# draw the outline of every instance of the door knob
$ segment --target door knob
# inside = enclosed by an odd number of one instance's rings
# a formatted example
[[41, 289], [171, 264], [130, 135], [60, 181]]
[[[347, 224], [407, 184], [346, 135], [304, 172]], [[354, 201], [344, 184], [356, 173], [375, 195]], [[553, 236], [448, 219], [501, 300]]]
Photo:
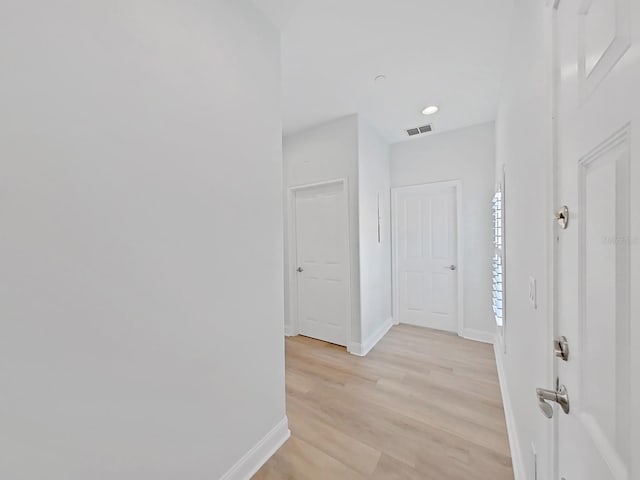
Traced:
[[458, 268], [454, 265], [448, 265], [450, 266], [446, 266], [443, 268], [448, 269], [452, 271], [454, 271]]
[[555, 390], [549, 390], [540, 388], [536, 389], [537, 399], [538, 397], [539, 407], [544, 415], [548, 418], [553, 418], [553, 407], [549, 402], [558, 403], [566, 415], [570, 412], [570, 403], [568, 393], [564, 385], [560, 386], [557, 385]]
[[304, 271], [302, 268], [303, 267], [299, 267], [295, 270], [300, 273]]

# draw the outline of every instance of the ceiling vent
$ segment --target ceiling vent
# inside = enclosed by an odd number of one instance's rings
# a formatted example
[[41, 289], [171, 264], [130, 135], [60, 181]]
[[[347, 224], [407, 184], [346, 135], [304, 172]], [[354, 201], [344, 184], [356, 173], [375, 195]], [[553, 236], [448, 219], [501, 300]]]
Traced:
[[413, 128], [407, 130], [407, 132], [409, 136], [413, 136], [421, 134], [428, 133], [432, 131], [432, 126], [433, 125], [430, 124], [419, 127]]

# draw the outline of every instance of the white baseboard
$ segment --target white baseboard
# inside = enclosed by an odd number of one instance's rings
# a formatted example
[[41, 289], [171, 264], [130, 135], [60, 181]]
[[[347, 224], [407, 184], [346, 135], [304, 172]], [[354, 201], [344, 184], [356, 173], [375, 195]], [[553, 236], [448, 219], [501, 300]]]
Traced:
[[518, 439], [517, 428], [509, 391], [506, 380], [506, 376], [504, 368], [504, 360], [502, 342], [497, 333], [494, 340], [494, 349], [504, 409], [507, 427], [509, 443], [514, 473], [515, 480], [526, 480], [526, 476], [522, 453]]
[[294, 330], [293, 326], [289, 325], [285, 325], [284, 329], [284, 333], [286, 337], [290, 337], [298, 335], [297, 334]]
[[288, 427], [288, 420], [286, 415], [272, 430], [249, 451], [219, 480], [249, 480], [271, 457], [287, 440], [290, 437], [291, 433]]
[[387, 333], [391, 328], [394, 325], [392, 316], [383, 324], [371, 335], [362, 343], [349, 343], [348, 352], [357, 356], [366, 356]]
[[487, 332], [479, 330], [464, 328], [461, 333], [460, 336], [466, 339], [472, 340], [476, 341], [490, 344], [494, 344], [496, 338], [494, 333]]

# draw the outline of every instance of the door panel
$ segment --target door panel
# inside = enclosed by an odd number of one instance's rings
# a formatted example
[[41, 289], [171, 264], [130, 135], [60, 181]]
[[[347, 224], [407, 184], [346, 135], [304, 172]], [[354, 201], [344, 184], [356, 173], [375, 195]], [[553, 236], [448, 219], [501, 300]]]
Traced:
[[640, 478], [640, 448], [638, 407], [640, 403], [640, 329], [631, 312], [638, 314], [639, 279], [630, 266], [640, 258], [640, 195], [640, 157], [637, 150], [640, 103], [640, 62], [637, 24], [640, 20], [640, 7], [625, 0], [560, 0], [555, 15], [554, 38], [556, 118], [555, 133], [557, 144], [557, 207], [568, 204], [570, 212], [569, 228], [556, 230], [555, 276], [556, 334], [568, 337], [571, 351], [568, 361], [555, 360], [560, 383], [565, 385], [569, 394], [571, 410], [568, 415], [557, 409], [554, 416], [558, 437], [557, 459], [558, 477], [570, 480], [631, 480]]
[[405, 203], [403, 207], [404, 213], [404, 226], [406, 233], [403, 239], [406, 245], [405, 255], [407, 259], [420, 260], [423, 258], [423, 241], [422, 237], [423, 225], [423, 204], [422, 199], [418, 196], [408, 197], [404, 199]]
[[617, 33], [616, 16], [616, 0], [597, 0], [589, 3], [584, 3], [584, 23], [583, 34], [585, 46], [585, 70], [586, 76], [590, 76], [598, 62], [602, 60], [605, 55], [607, 50], [614, 41]]
[[448, 269], [452, 265], [457, 265], [457, 247], [456, 192], [455, 187], [435, 185], [399, 188], [394, 190], [393, 210], [394, 220], [394, 242], [395, 313], [398, 322], [457, 332], [457, 271]]
[[417, 272], [407, 271], [406, 274], [406, 306], [407, 309], [419, 312], [423, 311], [425, 307], [424, 296], [424, 292], [426, 291], [425, 284], [425, 276], [423, 272]]
[[[451, 298], [453, 294], [451, 283], [451, 274], [447, 272], [435, 272], [431, 274], [431, 278], [432, 306], [432, 313], [443, 316], [449, 316], [451, 309]], [[457, 331], [457, 323], [452, 325], [453, 331]]]
[[298, 313], [298, 329], [300, 334], [341, 345], [347, 346], [347, 326], [350, 316], [348, 261], [349, 261], [347, 210], [346, 192], [343, 183], [298, 190], [295, 195], [296, 268], [302, 269], [297, 273]]
[[[576, 0], [571, 8], [575, 8], [574, 20], [578, 28], [576, 37], [577, 43], [575, 52], [578, 62], [579, 86], [583, 99], [591, 94], [609, 74], [631, 45], [631, 34], [630, 25], [631, 5], [630, 0]], [[569, 8], [565, 5], [560, 7], [565, 9]]]

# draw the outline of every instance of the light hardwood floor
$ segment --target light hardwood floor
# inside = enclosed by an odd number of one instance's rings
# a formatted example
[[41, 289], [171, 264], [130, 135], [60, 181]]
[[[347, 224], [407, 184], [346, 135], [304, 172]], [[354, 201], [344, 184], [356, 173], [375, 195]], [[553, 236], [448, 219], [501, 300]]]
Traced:
[[393, 328], [366, 358], [348, 355], [344, 348], [303, 337], [288, 338], [286, 342], [287, 410], [292, 436], [255, 476], [254, 480], [292, 479], [297, 480], [387, 479], [392, 480], [512, 480], [513, 476], [503, 409], [492, 347], [442, 332], [402, 325]]

